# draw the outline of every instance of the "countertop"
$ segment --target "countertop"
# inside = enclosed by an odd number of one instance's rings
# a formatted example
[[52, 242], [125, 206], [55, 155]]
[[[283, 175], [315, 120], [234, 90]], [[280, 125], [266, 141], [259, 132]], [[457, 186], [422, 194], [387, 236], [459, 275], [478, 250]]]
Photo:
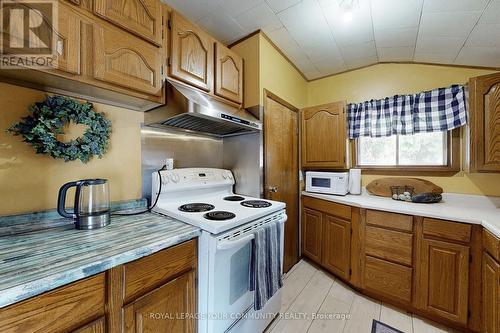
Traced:
[[137, 259], [196, 237], [201, 234], [200, 229], [171, 218], [153, 213], [146, 213], [141, 215], [112, 217], [111, 224], [101, 229], [91, 230], [76, 230], [72, 224], [53, 227], [47, 229], [9, 235], [0, 237], [0, 308], [70, 283], [83, 278], [105, 271], [111, 268]]
[[357, 207], [413, 215], [442, 219], [472, 224], [481, 224], [488, 230], [500, 238], [500, 197], [491, 197], [476, 195], [470, 195], [451, 193], [442, 193], [443, 199], [440, 203], [426, 204], [397, 201], [390, 198], [371, 195], [364, 189], [362, 195], [350, 195], [342, 196], [312, 193], [304, 191], [302, 195], [308, 196]]

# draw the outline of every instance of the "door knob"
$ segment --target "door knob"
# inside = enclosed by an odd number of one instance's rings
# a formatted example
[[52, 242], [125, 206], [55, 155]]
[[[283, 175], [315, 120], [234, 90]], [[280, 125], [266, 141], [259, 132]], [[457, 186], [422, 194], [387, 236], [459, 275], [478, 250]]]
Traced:
[[274, 193], [278, 192], [278, 187], [274, 186], [269, 186], [268, 189], [268, 191]]

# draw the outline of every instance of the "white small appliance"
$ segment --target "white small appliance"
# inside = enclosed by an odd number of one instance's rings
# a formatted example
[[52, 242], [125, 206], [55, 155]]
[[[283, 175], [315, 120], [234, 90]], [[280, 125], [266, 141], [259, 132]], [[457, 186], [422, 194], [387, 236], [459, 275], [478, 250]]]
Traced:
[[345, 195], [349, 192], [349, 172], [321, 172], [307, 171], [306, 174], [306, 191], [326, 194]]
[[[250, 290], [250, 264], [254, 234], [258, 230], [271, 223], [277, 223], [281, 229], [280, 247], [283, 262], [284, 225], [287, 219], [284, 203], [241, 195], [233, 193], [234, 177], [230, 170], [207, 168], [185, 168], [161, 171], [161, 191], [154, 211], [177, 219], [203, 229], [198, 244], [198, 333], [261, 333], [273, 319], [273, 314], [279, 313], [281, 306], [281, 289], [276, 293], [260, 311], [253, 311], [254, 291]], [[159, 176], [155, 171], [152, 175], [152, 197], [155, 198], [160, 188]]]

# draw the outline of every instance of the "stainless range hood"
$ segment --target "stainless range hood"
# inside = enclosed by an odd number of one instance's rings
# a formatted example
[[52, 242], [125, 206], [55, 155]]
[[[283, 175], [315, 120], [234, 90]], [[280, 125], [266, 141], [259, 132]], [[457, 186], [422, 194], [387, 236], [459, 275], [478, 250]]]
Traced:
[[173, 81], [167, 80], [165, 84], [166, 94], [166, 105], [147, 111], [144, 116], [145, 125], [150, 126], [164, 128], [170, 128], [218, 137], [224, 137], [244, 134], [261, 131], [262, 127], [261, 122], [250, 113], [244, 109], [240, 109], [224, 103], [205, 93], [201, 92], [183, 84]]

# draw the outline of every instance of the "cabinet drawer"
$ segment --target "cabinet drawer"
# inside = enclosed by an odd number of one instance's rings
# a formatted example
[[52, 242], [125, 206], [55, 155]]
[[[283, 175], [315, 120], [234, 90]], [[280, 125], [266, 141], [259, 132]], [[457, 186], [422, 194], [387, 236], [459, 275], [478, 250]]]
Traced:
[[483, 230], [483, 246], [484, 250], [488, 252], [495, 260], [500, 261], [500, 239], [499, 239], [494, 235], [488, 231], [484, 229]]
[[365, 288], [374, 292], [396, 299], [401, 302], [411, 302], [412, 271], [412, 268], [392, 263], [379, 259], [368, 256], [367, 255], [365, 265]]
[[371, 210], [366, 210], [366, 224], [372, 225], [394, 229], [408, 232], [412, 232], [413, 228], [413, 217], [408, 215], [398, 214], [385, 212], [381, 211]]
[[196, 240], [191, 240], [168, 249], [159, 252], [124, 265], [125, 289], [125, 303], [152, 290], [173, 277], [190, 270], [196, 266], [196, 257], [197, 251]]
[[321, 211], [333, 216], [339, 217], [346, 220], [351, 221], [351, 207], [346, 205], [339, 204], [332, 202], [305, 196], [303, 195], [302, 200], [304, 206], [316, 210]]
[[366, 226], [366, 246], [365, 250], [367, 255], [385, 259], [410, 266], [412, 265], [412, 242], [413, 238], [411, 234], [390, 230], [370, 226]]
[[86, 279], [73, 283], [13, 305], [6, 308], [0, 309], [0, 325], [2, 333], [19, 332], [25, 333], [36, 332], [67, 332], [82, 326], [92, 319], [105, 315], [105, 272]]
[[471, 230], [471, 225], [462, 223], [459, 223], [441, 220], [428, 218], [423, 218], [423, 234], [426, 236], [432, 236], [452, 240], [464, 242], [470, 242]]

